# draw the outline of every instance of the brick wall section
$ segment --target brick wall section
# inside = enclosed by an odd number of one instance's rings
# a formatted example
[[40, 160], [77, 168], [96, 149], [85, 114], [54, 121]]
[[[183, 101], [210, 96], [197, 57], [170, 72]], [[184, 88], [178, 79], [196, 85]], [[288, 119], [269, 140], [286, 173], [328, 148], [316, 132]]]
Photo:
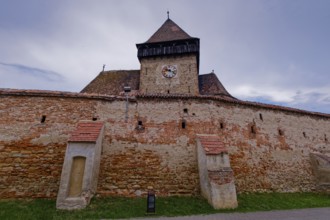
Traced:
[[[315, 190], [316, 186], [310, 163], [309, 153], [313, 151], [325, 154], [330, 154], [330, 144], [328, 140], [330, 136], [330, 120], [327, 115], [307, 114], [300, 112], [261, 108], [255, 106], [239, 105], [230, 102], [197, 98], [182, 98], [171, 99], [157, 98], [151, 99], [142, 97], [130, 100], [127, 124], [125, 120], [125, 101], [120, 98], [87, 98], [83, 95], [71, 96], [60, 95], [51, 97], [22, 95], [18, 96], [2, 94], [0, 104], [0, 198], [27, 197], [55, 197], [58, 191], [60, 174], [62, 167], [66, 145], [70, 134], [81, 120], [91, 120], [94, 116], [105, 124], [98, 189], [100, 195], [113, 195], [136, 196], [145, 194], [148, 186], [153, 186], [158, 195], [189, 195], [199, 193], [199, 184], [196, 153], [196, 134], [218, 134], [229, 153], [232, 167], [234, 171], [237, 192], [268, 191], [308, 191]], [[46, 116], [45, 122], [41, 123], [42, 115]], [[182, 128], [182, 121], [186, 122], [186, 129]], [[142, 121], [142, 126], [138, 129], [138, 121]]]
[[[90, 100], [67, 98], [45, 97], [25, 97], [1, 96], [0, 101], [0, 198], [23, 197], [54, 197], [57, 195], [66, 146], [70, 134], [76, 127], [79, 120], [91, 120], [93, 116], [95, 103], [94, 101]], [[41, 123], [42, 116], [46, 116], [44, 123]]]

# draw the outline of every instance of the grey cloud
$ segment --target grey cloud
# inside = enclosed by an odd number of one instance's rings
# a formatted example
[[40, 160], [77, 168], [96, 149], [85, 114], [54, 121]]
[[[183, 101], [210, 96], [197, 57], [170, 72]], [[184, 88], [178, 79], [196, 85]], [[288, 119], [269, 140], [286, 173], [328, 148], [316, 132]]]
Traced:
[[[138, 1], [124, 0], [67, 1], [59, 0], [54, 2], [35, 0], [24, 3], [14, 0], [4, 0], [5, 2], [0, 9], [0, 25], [1, 43], [0, 58], [4, 63], [0, 64], [1, 86], [9, 86], [13, 88], [55, 88], [61, 90], [79, 91], [96, 76], [104, 63], [107, 69], [139, 69], [139, 64], [136, 54], [135, 43], [145, 42], [167, 18], [166, 10], [170, 10], [170, 17], [190, 35], [201, 39], [200, 73], [209, 73], [213, 68], [221, 81], [230, 93], [239, 98], [308, 109], [321, 105], [319, 111], [329, 112], [329, 82], [329, 58], [330, 44], [327, 43], [330, 35], [330, 28], [325, 28], [330, 3], [326, 1], [311, 2], [307, 0], [289, 2], [252, 0], [248, 2], [239, 0], [227, 1], [199, 0], [161, 1], [142, 0]], [[247, 85], [249, 89], [237, 93], [237, 88], [241, 88]], [[57, 73], [66, 73], [65, 79]], [[48, 67], [54, 71], [43, 70]], [[320, 94], [309, 94], [312, 91]], [[299, 90], [302, 94], [294, 94]]]
[[330, 94], [323, 93], [317, 92], [312, 92], [304, 93], [301, 91], [297, 91], [296, 95], [293, 98], [295, 103], [296, 102], [304, 102], [315, 101], [319, 101], [323, 100], [330, 99]]
[[328, 95], [328, 96], [323, 98], [322, 100], [325, 104], [326, 103], [330, 104], [330, 95]]
[[52, 82], [61, 82], [65, 80], [65, 78], [60, 74], [53, 71], [41, 69], [33, 67], [31, 67], [19, 64], [11, 64], [0, 62], [0, 65], [8, 67], [13, 69], [17, 71], [17, 73], [28, 75]]
[[309, 111], [314, 111], [326, 113], [330, 113], [330, 94], [326, 93], [318, 92], [309, 92], [305, 93], [300, 91], [299, 90], [295, 96], [293, 96], [293, 100], [292, 102], [284, 103], [284, 105], [291, 107], [308, 110]]
[[303, 92], [298, 90], [295, 95], [291, 96], [293, 97], [287, 97], [293, 101], [274, 101], [274, 97], [267, 95], [266, 95], [255, 93], [255, 95], [246, 96], [242, 95], [236, 97], [242, 100], [246, 100], [250, 101], [276, 105], [289, 107], [301, 109], [309, 111], [313, 111], [326, 113], [330, 113], [330, 94], [325, 92]]

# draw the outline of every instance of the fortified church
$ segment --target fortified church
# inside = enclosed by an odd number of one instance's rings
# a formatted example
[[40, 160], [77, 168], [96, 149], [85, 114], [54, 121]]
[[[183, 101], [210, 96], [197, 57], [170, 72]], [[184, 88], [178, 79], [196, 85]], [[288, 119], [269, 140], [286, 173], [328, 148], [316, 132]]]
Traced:
[[203, 195], [214, 208], [233, 208], [237, 206], [236, 194], [246, 192], [289, 192], [330, 191], [330, 115], [278, 106], [239, 100], [228, 93], [214, 73], [202, 74], [199, 71], [200, 38], [191, 37], [170, 19], [168, 19], [146, 42], [137, 44], [137, 56], [141, 65], [139, 70], [119, 70], [103, 71], [79, 93], [33, 90], [0, 89], [0, 198], [34, 198], [38, 197], [57, 198], [57, 209], [73, 209], [86, 207], [93, 195], [108, 196], [127, 196], [134, 197], [145, 196], [151, 188], [157, 196], [186, 195]]

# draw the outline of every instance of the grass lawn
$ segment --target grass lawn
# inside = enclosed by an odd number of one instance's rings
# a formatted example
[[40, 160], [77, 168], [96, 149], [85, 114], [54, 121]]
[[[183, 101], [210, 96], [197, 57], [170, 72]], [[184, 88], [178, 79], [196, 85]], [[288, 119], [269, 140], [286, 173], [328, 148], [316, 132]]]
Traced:
[[[141, 217], [145, 217], [146, 205], [146, 198], [120, 198], [109, 197], [105, 198], [94, 198], [91, 203], [86, 209], [77, 211], [64, 211], [56, 210], [55, 205], [55, 200], [45, 199], [21, 200], [0, 200], [0, 220], [11, 219], [20, 219], [24, 220], [31, 219], [43, 219], [47, 220], [56, 219], [98, 219], [105, 218], [109, 219], [118, 218]], [[330, 195], [309, 193], [264, 193], [260, 194], [244, 194], [238, 195], [239, 208], [231, 210], [215, 210], [208, 204], [206, 200], [200, 197], [165, 197], [156, 199], [156, 215], [152, 216], [172, 216], [187, 215], [210, 214], [220, 212], [247, 212], [271, 210], [307, 208], [318, 207], [330, 207]]]

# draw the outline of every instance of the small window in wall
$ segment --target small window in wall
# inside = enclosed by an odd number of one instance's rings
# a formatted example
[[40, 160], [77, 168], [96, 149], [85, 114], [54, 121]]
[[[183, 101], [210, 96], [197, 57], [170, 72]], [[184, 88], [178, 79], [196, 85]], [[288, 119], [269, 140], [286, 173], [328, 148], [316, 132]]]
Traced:
[[140, 119], [138, 122], [137, 129], [138, 130], [144, 130], [143, 123]]
[[41, 123], [45, 123], [46, 119], [46, 115], [43, 115], [41, 118]]
[[188, 93], [192, 92], [190, 90], [190, 86], [188, 86]]
[[170, 92], [170, 90], [167, 90], [168, 95]]
[[328, 139], [326, 134], [324, 134], [324, 141], [327, 142], [328, 142]]
[[305, 132], [303, 132], [303, 137], [306, 138], [307, 136]]
[[187, 114], [188, 113], [188, 109], [186, 107], [185, 109], [184, 107], [183, 112]]
[[262, 122], [263, 120], [263, 116], [260, 112], [259, 117]]
[[256, 134], [256, 127], [257, 126], [253, 125], [251, 126], [251, 130], [250, 130], [252, 134]]
[[278, 129], [278, 133], [281, 137], [282, 136], [284, 135], [284, 131], [280, 129]]
[[97, 121], [97, 117], [93, 117], [92, 119], [93, 121]]
[[222, 122], [220, 122], [220, 129], [224, 129], [224, 123]]
[[181, 124], [182, 129], [186, 129], [186, 121], [184, 119]]
[[148, 73], [148, 68], [145, 68], [145, 75], [149, 74]]

